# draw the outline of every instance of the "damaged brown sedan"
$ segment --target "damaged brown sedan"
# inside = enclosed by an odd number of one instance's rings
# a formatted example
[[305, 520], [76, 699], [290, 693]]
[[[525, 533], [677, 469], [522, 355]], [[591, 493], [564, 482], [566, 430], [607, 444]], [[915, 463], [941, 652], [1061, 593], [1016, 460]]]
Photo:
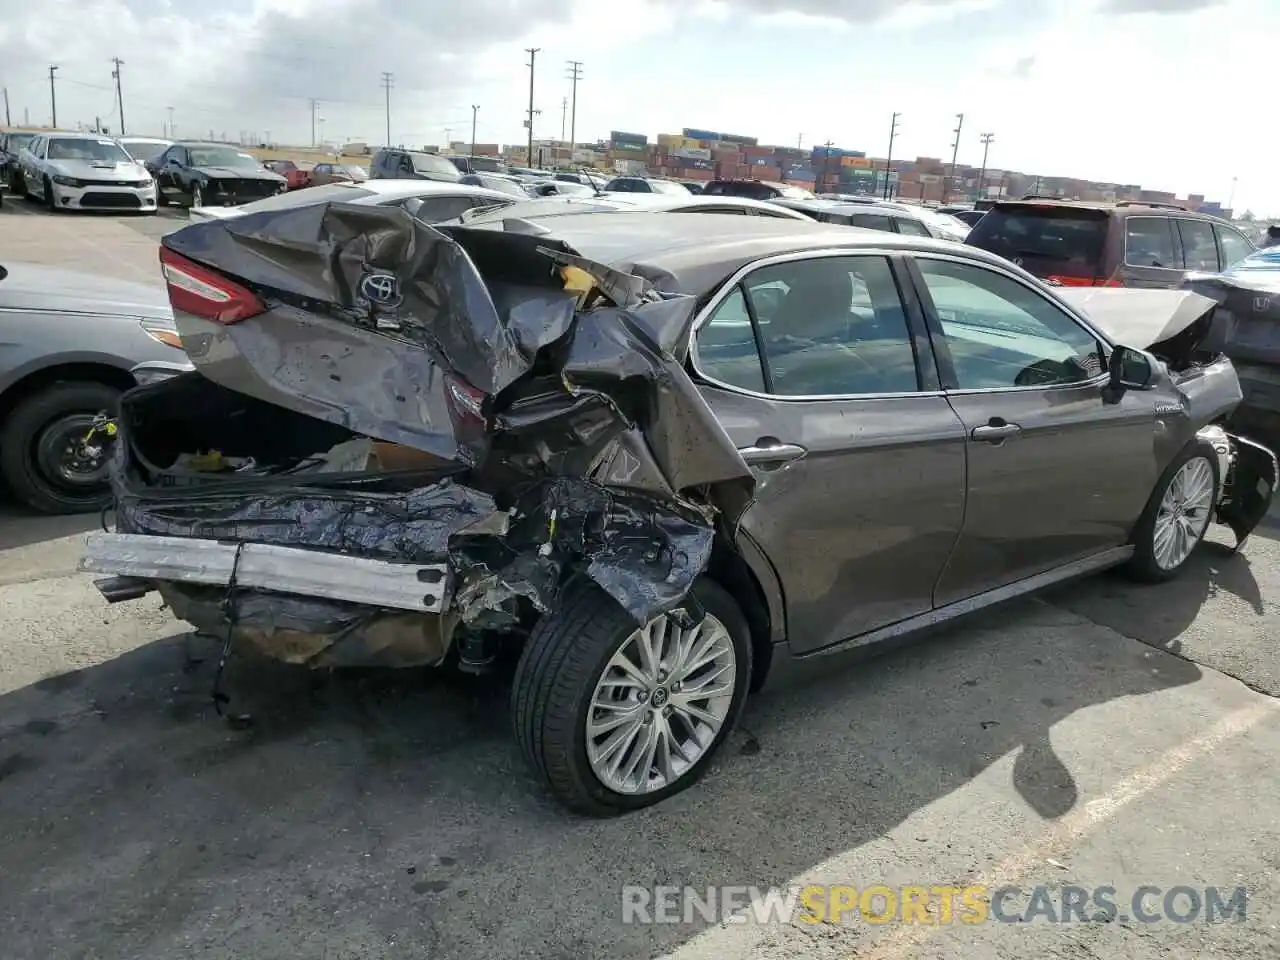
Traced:
[[702, 773], [753, 690], [782, 665], [888, 639], [1073, 576], [1121, 563], [1147, 581], [1174, 576], [1215, 518], [1244, 539], [1267, 511], [1277, 479], [1274, 454], [1218, 425], [1241, 400], [1231, 362], [1203, 348], [1211, 301], [1178, 291], [1106, 291], [1134, 296], [1073, 305], [999, 257], [945, 242], [799, 222], [711, 215], [677, 221], [659, 214], [587, 214], [432, 228], [398, 210], [330, 204], [194, 225], [166, 237], [160, 254], [179, 331], [196, 371], [131, 391], [122, 402], [115, 464], [116, 532], [91, 535], [83, 564], [112, 602], [159, 590], [179, 617], [224, 640], [314, 667], [435, 664], [479, 671], [507, 648], [519, 654], [511, 706], [518, 742], [559, 800], [596, 816], [646, 806], [686, 787]]

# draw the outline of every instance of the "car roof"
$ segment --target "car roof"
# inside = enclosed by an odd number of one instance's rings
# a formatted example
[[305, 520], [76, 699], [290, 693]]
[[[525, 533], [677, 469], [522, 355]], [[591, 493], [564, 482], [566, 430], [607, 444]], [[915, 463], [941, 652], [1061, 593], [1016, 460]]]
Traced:
[[[683, 196], [653, 193], [601, 192], [602, 193], [532, 198], [501, 210], [478, 214], [476, 218], [491, 221], [497, 219], [519, 219], [532, 220], [548, 217], [564, 217], [589, 212], [662, 212], [683, 211], [700, 207], [734, 207], [762, 210], [771, 215], [787, 208], [770, 203], [746, 198], [693, 195]], [[796, 213], [794, 218], [785, 215], [776, 219], [809, 219]]]
[[[717, 178], [707, 183], [747, 183], [758, 184], [778, 189], [795, 186], [778, 181], [762, 180], [747, 178]], [[801, 187], [797, 189], [808, 189]]]
[[116, 138], [119, 141], [125, 141], [139, 143], [172, 143], [172, 141], [162, 138], [156, 138], [140, 136], [123, 135]]
[[247, 148], [232, 144], [208, 141], [190, 140], [178, 140], [173, 142], [173, 145], [187, 147], [209, 147], [229, 149], [238, 152], [246, 152]]
[[746, 264], [774, 255], [832, 248], [940, 252], [998, 266], [1006, 262], [980, 249], [946, 241], [787, 218], [743, 217], [731, 214], [709, 214], [678, 218], [654, 212], [588, 212], [545, 217], [523, 217], [520, 221], [543, 228], [545, 237], [563, 242], [583, 257], [650, 278], [664, 291], [702, 296], [716, 288], [727, 276]]
[[915, 212], [910, 206], [905, 205], [850, 202], [827, 198], [807, 199], [803, 200], [786, 198], [778, 198], [768, 202], [772, 205], [817, 213], [821, 212], [848, 215], [866, 214], [891, 215], [911, 214]]
[[992, 209], [1007, 211], [1021, 209], [1048, 209], [1056, 207], [1090, 210], [1121, 216], [1155, 216], [1164, 215], [1226, 223], [1224, 219], [1172, 203], [1134, 200], [1100, 201], [1063, 199], [1046, 197], [1025, 197], [1019, 199], [999, 200], [994, 203]]
[[371, 179], [354, 183], [329, 185], [336, 187], [341, 186], [349, 189], [360, 190], [364, 196], [372, 193], [382, 198], [394, 198], [398, 196], [423, 196], [431, 194], [454, 196], [463, 195], [495, 198], [509, 201], [512, 195], [486, 188], [453, 181], [439, 181], [416, 179], [389, 179]]

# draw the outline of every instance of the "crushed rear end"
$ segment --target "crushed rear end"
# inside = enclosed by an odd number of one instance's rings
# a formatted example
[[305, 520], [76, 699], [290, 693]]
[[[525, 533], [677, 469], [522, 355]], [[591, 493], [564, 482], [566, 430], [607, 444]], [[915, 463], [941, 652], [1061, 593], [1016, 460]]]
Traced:
[[128, 600], [157, 589], [181, 620], [286, 661], [318, 666], [435, 664], [492, 647], [492, 638], [522, 634], [575, 577], [593, 580], [639, 623], [679, 607], [751, 495], [751, 473], [685, 373], [683, 351], [695, 310], [692, 298], [659, 294], [641, 280], [580, 258], [553, 240], [462, 228], [442, 233], [393, 208], [329, 204], [191, 225], [163, 239], [161, 258], [180, 335], [196, 371], [134, 389], [122, 401], [112, 478], [117, 499], [116, 532], [90, 535], [82, 569], [104, 575], [98, 586], [108, 601]]

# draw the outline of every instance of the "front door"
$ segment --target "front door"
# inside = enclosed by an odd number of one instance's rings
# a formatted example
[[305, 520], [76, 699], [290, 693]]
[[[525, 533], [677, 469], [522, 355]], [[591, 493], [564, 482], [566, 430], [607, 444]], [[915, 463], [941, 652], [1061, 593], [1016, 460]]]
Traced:
[[742, 530], [761, 547], [776, 571], [786, 599], [788, 639], [796, 653], [814, 650], [930, 610], [933, 589], [960, 532], [965, 498], [965, 434], [939, 387], [915, 297], [904, 298], [901, 261], [884, 254], [838, 255], [791, 255], [758, 263], [720, 293], [695, 339], [694, 362], [704, 381], [703, 394], [757, 476], [756, 500], [743, 519]]
[[1156, 481], [1155, 419], [1150, 395], [1130, 391], [1116, 404], [1103, 403], [1105, 343], [1066, 310], [1011, 272], [939, 255], [916, 255], [914, 261], [945, 387], [967, 433], [968, 497], [962, 535], [933, 596], [936, 605], [943, 606], [1124, 544]]

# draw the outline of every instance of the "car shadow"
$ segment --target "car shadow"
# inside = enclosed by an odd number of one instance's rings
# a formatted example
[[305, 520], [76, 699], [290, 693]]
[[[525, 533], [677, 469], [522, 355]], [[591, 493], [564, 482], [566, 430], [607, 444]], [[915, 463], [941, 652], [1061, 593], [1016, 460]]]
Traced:
[[[758, 695], [703, 783], [657, 806], [611, 821], [586, 820], [560, 810], [527, 768], [510, 739], [503, 682], [424, 671], [348, 672], [325, 677], [235, 654], [224, 677], [229, 712], [253, 717], [244, 730], [217, 718], [209, 696], [219, 645], [182, 634], [149, 643], [103, 664], [48, 678], [0, 697], [0, 916], [7, 917], [6, 952], [14, 957], [58, 957], [63, 944], [81, 944], [100, 955], [148, 957], [213, 953], [241, 956], [321, 955], [335, 941], [351, 956], [562, 957], [648, 958], [692, 938], [700, 926], [620, 924], [621, 887], [627, 884], [783, 884], [815, 865], [878, 838], [1014, 753], [1013, 783], [1034, 818], [1057, 818], [1077, 804], [1080, 790], [1049, 740], [1055, 724], [1085, 707], [1192, 683], [1202, 675], [1193, 663], [1115, 637], [1046, 602], [1019, 602], [873, 660], [827, 660], [797, 689], [792, 682]], [[942, 835], [916, 838], [943, 847]]]
[[84, 533], [101, 528], [100, 513], [95, 511], [87, 513], [52, 516], [37, 514], [13, 502], [6, 496], [0, 494], [0, 551], [13, 549]]

